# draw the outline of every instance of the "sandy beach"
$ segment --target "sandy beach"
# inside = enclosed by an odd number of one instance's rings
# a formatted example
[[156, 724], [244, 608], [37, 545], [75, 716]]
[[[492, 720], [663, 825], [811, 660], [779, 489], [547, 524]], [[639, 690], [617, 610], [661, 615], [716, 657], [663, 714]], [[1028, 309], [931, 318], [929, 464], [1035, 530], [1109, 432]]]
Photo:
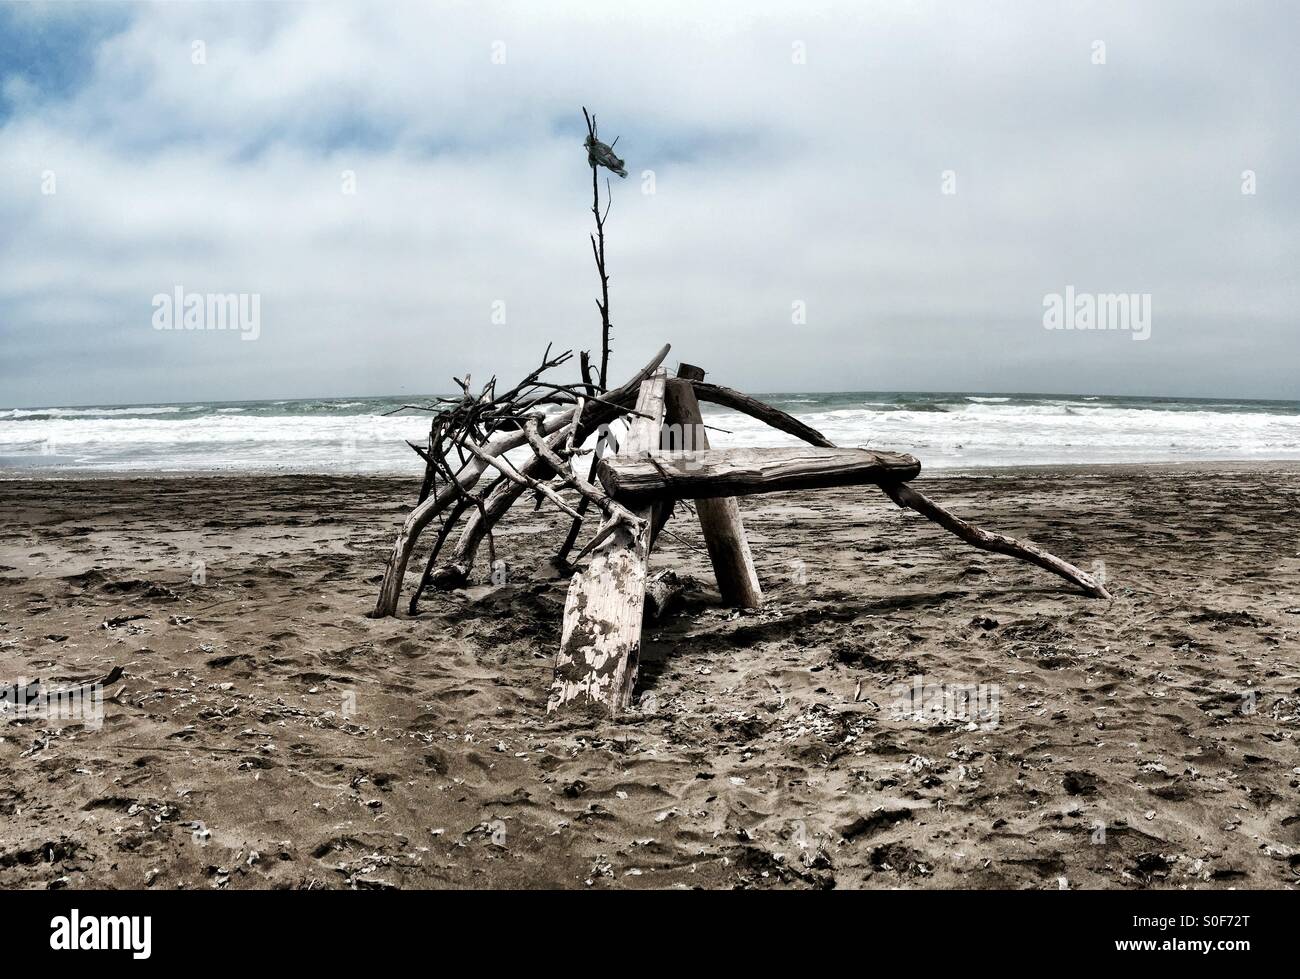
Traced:
[[[384, 559], [417, 487], [408, 479], [288, 475], [0, 481], [0, 683], [84, 681], [123, 670], [104, 692], [102, 724], [0, 718], [0, 887], [203, 888], [570, 887], [617, 888], [1297, 888], [1300, 874], [1300, 464], [1223, 464], [986, 471], [917, 482], [938, 501], [987, 528], [1031, 539], [1087, 569], [1103, 569], [1114, 601], [1091, 600], [1028, 565], [973, 550], [870, 488], [752, 498], [741, 503], [768, 604], [751, 615], [720, 608], [694, 516], [679, 509], [651, 564], [695, 576], [681, 609], [647, 628], [636, 711], [615, 722], [544, 714], [566, 585], [546, 563], [564, 517], [520, 507], [496, 537], [508, 581], [428, 597], [418, 618], [368, 619]], [[917, 716], [898, 709], [900, 695], [918, 684], [995, 690], [996, 719], [989, 723]]]

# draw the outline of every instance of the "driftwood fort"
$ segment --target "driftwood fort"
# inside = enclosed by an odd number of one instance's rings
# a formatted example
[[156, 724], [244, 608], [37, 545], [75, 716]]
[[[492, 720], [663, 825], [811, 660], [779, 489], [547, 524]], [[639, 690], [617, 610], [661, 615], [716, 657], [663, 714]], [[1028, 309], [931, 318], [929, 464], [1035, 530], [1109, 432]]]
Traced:
[[[412, 615], [428, 591], [461, 587], [469, 581], [485, 542], [490, 568], [497, 565], [492, 529], [525, 493], [571, 517], [569, 533], [557, 543], [554, 561], [571, 576], [547, 710], [589, 706], [616, 713], [630, 705], [637, 676], [642, 624], [647, 602], [662, 606], [673, 579], [670, 568], [650, 576], [656, 540], [682, 501], [693, 501], [723, 603], [740, 608], [760, 607], [763, 593], [747, 541], [738, 498], [753, 494], [850, 486], [874, 486], [894, 503], [931, 519], [972, 546], [1028, 561], [1073, 583], [1092, 597], [1110, 598], [1102, 583], [1073, 565], [1025, 541], [985, 531], [952, 514], [911, 486], [922, 464], [908, 453], [837, 447], [793, 416], [733, 389], [705, 381], [705, 370], [682, 362], [671, 379], [664, 368], [668, 344], [620, 387], [607, 386], [612, 334], [605, 240], [609, 192], [602, 212], [599, 168], [627, 176], [621, 159], [599, 137], [595, 119], [585, 113], [595, 229], [591, 244], [600, 282], [601, 356], [597, 366], [585, 351], [578, 358], [578, 378], [562, 384], [551, 373], [573, 359], [571, 350], [553, 356], [549, 346], [538, 367], [510, 389], [500, 391], [495, 377], [476, 390], [468, 376], [456, 380], [461, 395], [407, 408], [432, 412], [431, 430], [425, 444], [410, 444], [426, 465], [418, 500], [401, 527], [386, 566], [373, 616], [397, 615], [412, 560], [426, 528], [436, 527], [407, 608]], [[808, 444], [803, 448], [711, 448], [700, 401], [742, 412]], [[587, 541], [574, 557], [569, 556], [586, 529]]]

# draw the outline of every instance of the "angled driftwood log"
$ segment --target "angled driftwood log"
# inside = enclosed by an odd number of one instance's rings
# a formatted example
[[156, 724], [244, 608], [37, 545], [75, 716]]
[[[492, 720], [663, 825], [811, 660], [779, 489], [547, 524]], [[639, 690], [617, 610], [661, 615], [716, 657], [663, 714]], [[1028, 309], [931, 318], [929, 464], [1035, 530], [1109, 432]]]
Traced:
[[[643, 521], [638, 531], [621, 524], [595, 550], [587, 567], [573, 576], [566, 598], [561, 639], [547, 708], [548, 712], [584, 705], [601, 705], [614, 714], [627, 707], [637, 673], [654, 503], [648, 501], [630, 510]], [[623, 451], [644, 452], [659, 449], [664, 410], [665, 374], [660, 371], [643, 381], [635, 411], [622, 447]]]
[[699, 381], [692, 383], [697, 399], [735, 410], [764, 422], [771, 427], [814, 445], [834, 447], [821, 433], [785, 412], [733, 389], [718, 385]]
[[920, 463], [911, 455], [850, 448], [745, 448], [699, 451], [673, 451], [611, 456], [601, 460], [597, 475], [611, 496], [628, 504], [661, 498], [705, 500], [720, 497], [857, 485], [895, 483], [914, 478], [920, 472]]
[[[738, 501], [733, 497], [719, 497], [700, 500], [695, 508], [723, 603], [734, 607], [757, 608], [762, 605], [762, 591], [744, 528]], [[681, 363], [676, 378], [667, 382], [665, 400], [668, 429], [674, 439], [681, 438], [681, 444], [668, 444], [669, 449], [708, 450], [710, 446], [693, 383], [702, 381], [706, 371], [693, 365]]]
[[[968, 543], [978, 548], [1014, 557], [1036, 565], [1073, 583], [1090, 596], [1108, 599], [1112, 596], [1101, 582], [1075, 566], [1033, 545], [1004, 535], [989, 533], [963, 520], [931, 500], [914, 488], [898, 482], [881, 482], [880, 489], [901, 508], [911, 509], [935, 522]], [[760, 420], [777, 429], [793, 435], [815, 446], [833, 448], [834, 444], [818, 431], [780, 410], [730, 389], [697, 382], [695, 388], [699, 399], [726, 406]]]
[[1074, 583], [1093, 597], [1109, 599], [1110, 594], [1101, 583], [1075, 566], [1030, 543], [983, 530], [952, 514], [906, 484], [882, 484], [881, 489], [899, 506], [911, 509], [927, 517], [976, 548], [1015, 557], [1033, 564]]

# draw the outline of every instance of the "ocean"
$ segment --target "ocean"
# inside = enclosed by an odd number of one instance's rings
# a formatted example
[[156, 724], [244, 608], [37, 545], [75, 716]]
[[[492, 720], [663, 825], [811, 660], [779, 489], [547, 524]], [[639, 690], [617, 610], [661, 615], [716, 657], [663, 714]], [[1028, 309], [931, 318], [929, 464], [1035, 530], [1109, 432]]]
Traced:
[[[1300, 402], [1130, 397], [883, 392], [756, 394], [803, 420], [840, 445], [906, 451], [920, 458], [926, 470], [1027, 465], [1300, 459]], [[405, 396], [0, 410], [0, 476], [13, 478], [39, 469], [49, 475], [97, 472], [140, 473], [241, 472], [419, 474], [423, 465], [404, 441], [422, 442], [430, 424], [426, 413], [383, 414], [405, 403], [424, 403], [429, 399]], [[798, 443], [746, 416], [704, 405], [707, 423], [720, 430], [709, 434], [714, 446], [780, 446]]]

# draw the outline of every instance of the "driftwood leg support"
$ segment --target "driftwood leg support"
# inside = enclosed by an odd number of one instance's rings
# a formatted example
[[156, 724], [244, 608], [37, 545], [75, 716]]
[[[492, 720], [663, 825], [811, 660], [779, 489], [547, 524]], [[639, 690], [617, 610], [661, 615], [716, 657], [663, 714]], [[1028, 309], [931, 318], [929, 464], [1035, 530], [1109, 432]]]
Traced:
[[1032, 563], [1077, 585], [1091, 596], [1106, 599], [1112, 598], [1104, 585], [1075, 566], [1035, 546], [1016, 539], [982, 530], [947, 511], [905, 483], [887, 484], [880, 487], [898, 506], [911, 509], [932, 520], [974, 547], [1011, 556]]
[[[577, 705], [601, 704], [614, 714], [628, 706], [638, 667], [651, 531], [654, 506], [648, 502], [630, 510], [642, 521], [637, 529], [620, 522], [593, 554], [588, 566], [573, 576], [566, 599], [561, 641], [547, 708], [549, 712]], [[632, 419], [624, 448], [628, 452], [645, 452], [658, 449], [664, 409], [665, 374], [660, 371], [643, 381], [635, 410], [641, 413]]]
[[[723, 604], [742, 608], [759, 608], [762, 604], [762, 592], [745, 532], [738, 502], [734, 497], [697, 500], [696, 509]], [[705, 372], [700, 368], [683, 363], [679, 367], [677, 379], [667, 382], [665, 401], [666, 419], [674, 435], [682, 435], [682, 444], [666, 446], [671, 449], [708, 450], [709, 444], [693, 382], [703, 381]]]

